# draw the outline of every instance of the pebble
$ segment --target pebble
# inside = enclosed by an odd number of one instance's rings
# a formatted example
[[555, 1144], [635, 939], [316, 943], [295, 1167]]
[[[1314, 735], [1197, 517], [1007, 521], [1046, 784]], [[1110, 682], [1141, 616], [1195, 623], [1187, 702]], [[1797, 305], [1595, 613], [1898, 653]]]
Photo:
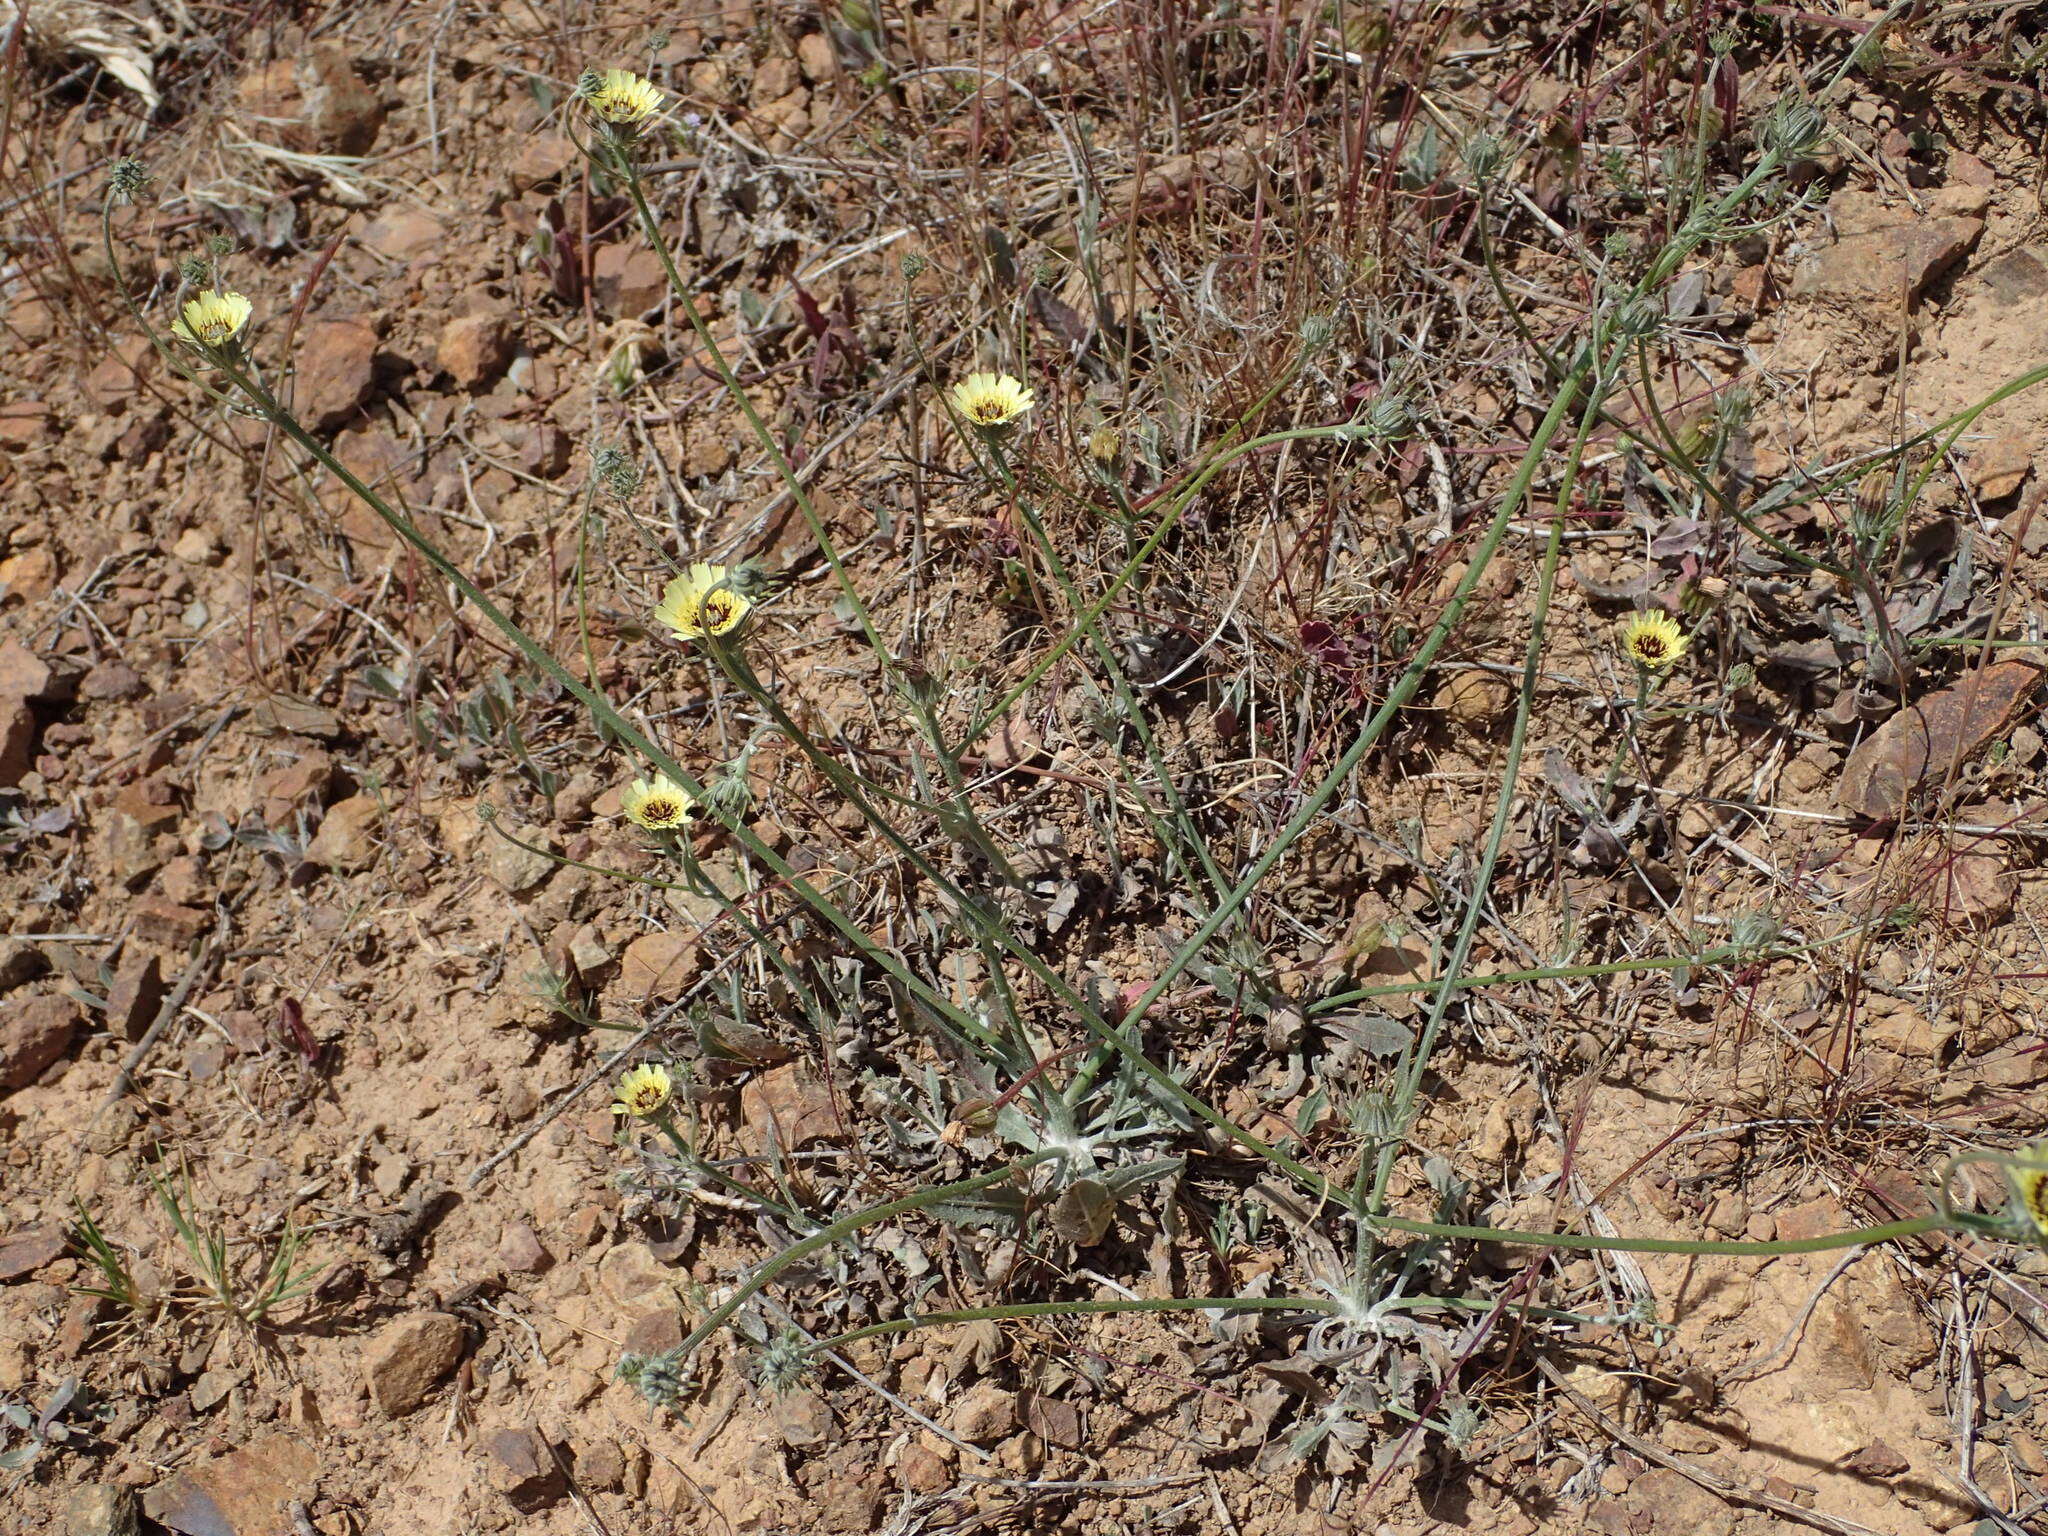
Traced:
[[388, 1418], [404, 1417], [419, 1408], [437, 1385], [457, 1366], [466, 1341], [466, 1330], [459, 1319], [443, 1313], [427, 1312], [399, 1319], [382, 1330], [369, 1345], [364, 1360], [365, 1377], [374, 1403]]

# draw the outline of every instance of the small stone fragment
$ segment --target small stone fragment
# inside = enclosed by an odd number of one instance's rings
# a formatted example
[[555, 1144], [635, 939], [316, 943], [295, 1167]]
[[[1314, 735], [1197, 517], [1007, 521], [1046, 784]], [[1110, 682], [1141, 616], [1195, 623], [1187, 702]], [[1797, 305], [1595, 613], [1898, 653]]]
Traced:
[[370, 1344], [365, 1357], [365, 1375], [375, 1404], [388, 1417], [399, 1418], [418, 1410], [436, 1385], [454, 1370], [465, 1345], [465, 1328], [459, 1319], [446, 1314], [429, 1312], [402, 1318], [385, 1327]]
[[548, 1442], [533, 1428], [504, 1428], [494, 1431], [486, 1438], [492, 1461], [491, 1482], [520, 1512], [533, 1513], [560, 1500], [566, 1492], [566, 1481]]
[[79, 1006], [67, 997], [47, 994], [0, 1004], [0, 1093], [26, 1087], [63, 1056], [82, 1018]]
[[311, 1498], [322, 1467], [312, 1446], [292, 1435], [275, 1434], [181, 1473], [154, 1487], [144, 1497], [144, 1514], [183, 1536], [292, 1536], [293, 1528], [283, 1509], [286, 1501]]
[[299, 348], [298, 371], [292, 401], [300, 417], [313, 432], [330, 432], [352, 419], [369, 395], [374, 382], [374, 358], [379, 339], [369, 326], [356, 320], [328, 320], [309, 325]]
[[978, 1445], [993, 1444], [1015, 1431], [1019, 1423], [1016, 1395], [985, 1380], [972, 1388], [955, 1403], [948, 1417], [948, 1428], [965, 1440]]
[[140, 1512], [132, 1489], [113, 1484], [91, 1483], [75, 1489], [66, 1504], [64, 1536], [137, 1536]]
[[465, 390], [475, 391], [495, 381], [511, 362], [514, 351], [514, 335], [503, 317], [493, 314], [474, 314], [451, 319], [441, 330], [436, 353], [437, 365]]
[[531, 1227], [523, 1223], [514, 1223], [505, 1228], [498, 1246], [498, 1261], [508, 1270], [525, 1273], [541, 1273], [553, 1263], [552, 1258]]
[[150, 895], [139, 899], [132, 908], [131, 931], [133, 935], [147, 942], [178, 949], [186, 948], [214, 923], [211, 914], [195, 908], [182, 906], [161, 895]]
[[1868, 737], [1850, 754], [1837, 789], [1837, 800], [1845, 809], [1875, 820], [1888, 820], [1903, 812], [1912, 793], [1929, 778], [1946, 775], [1952, 767], [1965, 763], [2013, 722], [2041, 684], [2043, 665], [2030, 660], [2007, 660], [1992, 665], [1899, 711]]
[[515, 826], [506, 829], [512, 836], [533, 847], [522, 847], [505, 837], [489, 834], [485, 849], [485, 866], [490, 877], [509, 894], [518, 895], [532, 890], [544, 883], [558, 865], [544, 853], [532, 850], [551, 846], [552, 840], [544, 829], [527, 826]]
[[107, 1000], [107, 1024], [109, 1029], [129, 1041], [138, 1041], [154, 1021], [167, 991], [158, 956], [150, 954], [129, 959], [117, 972]]
[[681, 934], [669, 932], [643, 934], [630, 943], [620, 961], [619, 984], [627, 996], [638, 999], [675, 996], [695, 977], [698, 967], [698, 949], [695, 943]]
[[39, 1225], [15, 1230], [0, 1238], [0, 1281], [12, 1281], [34, 1272], [63, 1255], [69, 1244], [63, 1228], [53, 1225]]
[[376, 862], [380, 849], [376, 835], [383, 818], [383, 805], [374, 795], [358, 794], [338, 801], [325, 812], [317, 832], [306, 848], [305, 856], [308, 862], [342, 873], [350, 873], [369, 868]]

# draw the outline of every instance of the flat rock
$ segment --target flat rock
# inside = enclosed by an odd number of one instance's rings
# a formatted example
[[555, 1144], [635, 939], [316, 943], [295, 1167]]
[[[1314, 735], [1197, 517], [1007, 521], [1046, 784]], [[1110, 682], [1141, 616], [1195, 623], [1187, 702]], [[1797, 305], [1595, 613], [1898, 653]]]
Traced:
[[0, 694], [42, 702], [67, 702], [76, 695], [81, 670], [74, 663], [40, 657], [17, 639], [10, 638], [0, 645]]
[[427, 254], [438, 248], [447, 237], [447, 226], [441, 219], [423, 209], [413, 208], [395, 208], [384, 211], [366, 227], [361, 238], [365, 246], [390, 259], [408, 261]]
[[670, 291], [666, 274], [658, 256], [638, 243], [609, 245], [597, 252], [592, 264], [592, 290], [599, 304], [614, 318], [637, 319], [660, 305]]
[[0, 1281], [11, 1281], [32, 1273], [63, 1255], [69, 1244], [64, 1228], [54, 1225], [40, 1225], [17, 1229], [0, 1238]]
[[419, 1409], [433, 1389], [456, 1368], [467, 1338], [463, 1322], [449, 1314], [429, 1312], [402, 1318], [384, 1327], [370, 1344], [365, 1354], [365, 1376], [374, 1402], [387, 1417], [400, 1418]]
[[513, 1223], [504, 1229], [497, 1250], [499, 1262], [508, 1270], [526, 1273], [541, 1273], [553, 1263], [552, 1257], [531, 1227], [523, 1223]]
[[150, 1519], [185, 1536], [295, 1536], [295, 1526], [286, 1508], [288, 1501], [312, 1499], [322, 1466], [311, 1446], [294, 1436], [278, 1433], [188, 1470], [151, 1489], [144, 1497], [144, 1511]]
[[63, 1056], [82, 1018], [79, 1006], [67, 997], [49, 994], [0, 1003], [0, 1093], [26, 1087]]
[[185, 949], [214, 924], [212, 915], [197, 908], [182, 906], [161, 895], [139, 897], [131, 909], [131, 931], [137, 938], [169, 948]]
[[1974, 450], [1967, 461], [1966, 472], [1975, 494], [1984, 501], [1998, 501], [2018, 491], [2032, 469], [2032, 442], [2027, 435], [2008, 433], [1994, 438]]
[[329, 155], [361, 155], [373, 145], [385, 113], [376, 92], [359, 77], [349, 51], [333, 43], [318, 43], [249, 73], [236, 84], [237, 103], [260, 139], [302, 152]]
[[[553, 859], [499, 836], [491, 835], [485, 847], [485, 865], [487, 873], [506, 892], [516, 895], [531, 891], [547, 880], [557, 866]], [[553, 841], [545, 829], [529, 826], [515, 826], [505, 829], [514, 837], [537, 848], [549, 847]]]
[[109, 1029], [130, 1041], [138, 1041], [154, 1021], [168, 989], [162, 974], [161, 962], [155, 954], [146, 954], [127, 960], [117, 972], [107, 1000], [107, 1022]]
[[1800, 273], [1792, 290], [1797, 295], [1854, 304], [1911, 302], [1974, 245], [1984, 228], [1982, 219], [1954, 216], [1916, 220], [1847, 236], [1814, 258]]
[[0, 695], [0, 789], [17, 786], [33, 765], [37, 721], [31, 705], [24, 698]]
[[2018, 717], [2039, 686], [2045, 669], [2039, 662], [2018, 659], [1998, 662], [1918, 701], [1888, 719], [1850, 754], [1837, 787], [1837, 801], [1846, 810], [1880, 821], [1902, 814], [1912, 794], [1925, 782], [1945, 776], [1953, 766], [1967, 762], [1993, 738], [2003, 733]]
[[674, 997], [695, 977], [699, 966], [698, 945], [680, 933], [657, 932], [641, 935], [628, 945], [620, 961], [619, 984], [626, 994], [634, 998]]
[[133, 1490], [116, 1484], [89, 1483], [75, 1489], [66, 1503], [63, 1536], [137, 1536], [139, 1525], [139, 1510]]
[[374, 795], [360, 794], [339, 800], [325, 812], [318, 830], [306, 849], [306, 861], [338, 872], [350, 873], [369, 868], [377, 859], [380, 847], [376, 834], [383, 818], [383, 807]]
[[378, 343], [377, 335], [368, 325], [352, 319], [315, 322], [305, 330], [298, 349], [296, 381], [291, 399], [295, 411], [311, 431], [330, 432], [353, 418], [369, 395], [374, 383], [374, 358]]
[[794, 1062], [761, 1073], [746, 1085], [741, 1094], [742, 1121], [741, 1140], [751, 1153], [763, 1154], [778, 1150], [788, 1152], [840, 1137], [843, 1130], [830, 1094], [806, 1063]]
[[547, 1440], [534, 1428], [501, 1428], [485, 1437], [491, 1460], [491, 1479], [494, 1487], [517, 1509], [530, 1514], [558, 1501], [566, 1494], [566, 1480]]
[[514, 357], [515, 337], [504, 317], [495, 314], [474, 314], [451, 319], [443, 328], [437, 342], [436, 365], [451, 376], [458, 386], [471, 392], [487, 386], [502, 375]]

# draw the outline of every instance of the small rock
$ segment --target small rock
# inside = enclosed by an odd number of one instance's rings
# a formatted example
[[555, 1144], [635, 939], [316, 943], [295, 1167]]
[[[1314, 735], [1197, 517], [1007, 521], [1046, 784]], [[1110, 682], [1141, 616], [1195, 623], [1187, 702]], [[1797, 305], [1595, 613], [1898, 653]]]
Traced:
[[524, 1273], [542, 1273], [553, 1263], [552, 1258], [532, 1228], [521, 1222], [506, 1226], [497, 1249], [499, 1261], [506, 1269]]
[[[487, 873], [506, 892], [516, 895], [532, 890], [547, 880], [557, 866], [556, 861], [546, 855], [492, 834], [486, 847], [485, 864]], [[521, 842], [544, 848], [552, 846], [552, 839], [543, 828], [516, 826], [506, 829]]]
[[49, 961], [41, 949], [34, 944], [23, 940], [5, 939], [0, 941], [0, 994], [5, 994], [44, 974], [49, 968]]
[[0, 1238], [0, 1281], [12, 1281], [32, 1273], [63, 1255], [69, 1244], [63, 1227], [52, 1225], [42, 1225], [18, 1229]]
[[896, 1475], [903, 1487], [912, 1493], [934, 1493], [953, 1485], [953, 1475], [943, 1459], [921, 1445], [911, 1444], [904, 1448], [896, 1461]]
[[217, 535], [209, 528], [195, 526], [184, 529], [174, 543], [171, 551], [173, 558], [190, 565], [212, 566], [220, 560], [222, 552]]
[[774, 1401], [775, 1418], [784, 1444], [792, 1449], [823, 1445], [833, 1438], [835, 1425], [830, 1409], [819, 1394], [806, 1387], [779, 1394]]
[[48, 596], [54, 588], [60, 576], [60, 568], [53, 553], [45, 547], [27, 550], [0, 561], [0, 596], [16, 597], [26, 602], [37, 602]]
[[102, 663], [85, 673], [79, 684], [79, 695], [89, 701], [116, 701], [137, 698], [146, 691], [146, 684], [139, 674], [124, 662], [116, 660]]
[[63, 1056], [82, 1018], [79, 1006], [67, 997], [47, 994], [0, 1004], [0, 1093], [26, 1087]]
[[368, 396], [374, 383], [374, 357], [379, 339], [368, 325], [352, 320], [328, 320], [308, 326], [299, 349], [298, 367], [292, 402], [301, 419], [313, 432], [333, 431], [354, 417]]
[[435, 1386], [454, 1370], [465, 1345], [465, 1328], [459, 1319], [446, 1314], [429, 1312], [402, 1318], [385, 1327], [370, 1344], [365, 1357], [365, 1374], [374, 1403], [389, 1418], [403, 1417], [418, 1409]]
[[827, 79], [837, 73], [838, 66], [836, 52], [829, 37], [819, 32], [812, 32], [800, 39], [797, 50], [798, 61], [805, 79], [813, 83]]
[[624, 1486], [627, 1470], [624, 1453], [616, 1442], [608, 1439], [599, 1439], [574, 1451], [573, 1457], [576, 1481], [587, 1490], [616, 1491]]
[[531, 133], [521, 137], [507, 172], [515, 192], [523, 192], [535, 186], [556, 180], [581, 158], [576, 146], [561, 134]]
[[830, 1093], [807, 1065], [798, 1061], [762, 1073], [747, 1084], [741, 1094], [742, 1125], [740, 1138], [749, 1151], [762, 1155], [773, 1151], [794, 1152], [819, 1142], [835, 1139], [843, 1133]]
[[1967, 472], [1977, 496], [1984, 501], [1997, 501], [2018, 491], [2032, 468], [2032, 444], [2028, 437], [2008, 432], [1994, 438], [1973, 451], [1968, 461]]
[[33, 709], [24, 698], [0, 695], [0, 788], [12, 788], [20, 783], [34, 763], [34, 747], [37, 723]]
[[0, 694], [33, 701], [59, 703], [68, 702], [76, 695], [80, 674], [77, 664], [64, 660], [50, 660], [37, 655], [19, 641], [11, 638], [0, 644]]
[[695, 977], [699, 968], [699, 946], [679, 933], [657, 932], [640, 936], [629, 944], [620, 961], [619, 983], [629, 997], [640, 999], [675, 996]]
[[137, 1536], [140, 1514], [132, 1489], [113, 1484], [91, 1483], [75, 1489], [67, 1501], [63, 1536]]
[[492, 1459], [491, 1478], [493, 1484], [517, 1510], [531, 1514], [560, 1500], [566, 1492], [566, 1481], [547, 1441], [533, 1428], [506, 1428], [493, 1431], [486, 1439]]
[[291, 1536], [293, 1527], [283, 1513], [284, 1501], [311, 1499], [321, 1471], [320, 1459], [307, 1443], [289, 1434], [276, 1434], [202, 1464], [150, 1489], [143, 1499], [144, 1512], [152, 1520], [186, 1536]]
[[148, 895], [135, 902], [132, 909], [131, 933], [140, 939], [168, 948], [181, 949], [187, 947], [213, 924], [212, 915], [202, 910], [179, 905], [160, 895]]
[[666, 1296], [673, 1275], [656, 1260], [646, 1243], [627, 1242], [612, 1246], [598, 1261], [598, 1278], [605, 1291], [621, 1303], [631, 1303], [658, 1293]]
[[597, 252], [592, 263], [592, 290], [599, 303], [613, 318], [638, 319], [661, 304], [669, 292], [667, 276], [659, 258], [643, 245], [608, 245]]
[[361, 240], [366, 247], [392, 260], [409, 261], [438, 249], [447, 237], [447, 227], [442, 220], [423, 210], [415, 208], [387, 209], [364, 230]]
[[107, 1000], [107, 1023], [110, 1030], [131, 1042], [140, 1040], [156, 1017], [167, 991], [158, 956], [151, 954], [129, 959], [117, 972]]
[[374, 795], [358, 794], [338, 801], [327, 810], [315, 835], [306, 848], [307, 861], [338, 872], [349, 873], [369, 868], [376, 862], [380, 849], [376, 834], [383, 818], [383, 806]]
[[1677, 1472], [1662, 1468], [1653, 1468], [1631, 1482], [1624, 1502], [1630, 1517], [1628, 1529], [1653, 1531], [1659, 1536], [1733, 1536], [1737, 1518], [1735, 1508]]
[[1434, 704], [1457, 724], [1468, 729], [1484, 730], [1502, 719], [1512, 696], [1505, 681], [1491, 673], [1476, 668], [1455, 673], [1435, 694]]
[[1974, 245], [1985, 225], [1977, 218], [1949, 217], [1925, 219], [1848, 236], [1822, 253], [1800, 273], [1794, 285], [1795, 294], [1853, 304], [1893, 305], [1915, 301], [1926, 287]]
[[473, 314], [452, 319], [443, 327], [437, 344], [436, 363], [464, 390], [475, 391], [494, 382], [511, 362], [514, 351], [514, 335], [503, 317], [495, 314]]
[[947, 1427], [961, 1438], [978, 1445], [993, 1444], [1016, 1430], [1019, 1423], [1016, 1395], [985, 1380], [972, 1388], [954, 1404], [948, 1416]]

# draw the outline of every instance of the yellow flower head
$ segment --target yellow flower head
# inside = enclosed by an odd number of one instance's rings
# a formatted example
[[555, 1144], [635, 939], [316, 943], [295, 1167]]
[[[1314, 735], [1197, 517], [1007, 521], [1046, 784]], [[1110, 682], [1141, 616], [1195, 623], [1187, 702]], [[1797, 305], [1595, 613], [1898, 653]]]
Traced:
[[695, 798], [663, 774], [657, 773], [652, 780], [636, 780], [625, 789], [622, 796], [622, 808], [628, 819], [648, 830], [665, 830], [684, 826], [696, 816], [698, 808]]
[[1621, 646], [1630, 659], [1647, 671], [1660, 671], [1673, 665], [1687, 651], [1689, 640], [1675, 620], [1662, 612], [1638, 612], [1625, 621], [1621, 633]]
[[672, 1082], [668, 1071], [660, 1065], [648, 1063], [630, 1069], [620, 1078], [615, 1091], [614, 1113], [646, 1118], [658, 1114], [668, 1103], [671, 1096]]
[[2029, 1148], [2021, 1155], [2029, 1161], [2007, 1165], [2007, 1172], [2019, 1206], [2031, 1220], [2040, 1238], [2048, 1243], [2048, 1143], [2041, 1143]]
[[952, 397], [954, 407], [971, 423], [982, 428], [996, 428], [1006, 426], [1032, 408], [1035, 402], [1034, 394], [1017, 379], [1007, 374], [974, 373], [953, 388]]
[[726, 567], [696, 563], [668, 583], [652, 616], [684, 639], [699, 639], [707, 635], [722, 637], [736, 628], [746, 617], [752, 605], [738, 588], [739, 573]]
[[600, 122], [614, 129], [635, 131], [661, 110], [663, 105], [662, 92], [651, 82], [630, 70], [614, 68], [601, 72], [592, 71], [587, 74], [581, 93], [589, 113]]
[[187, 342], [209, 349], [222, 349], [232, 342], [248, 321], [253, 310], [249, 299], [236, 292], [219, 292], [209, 289], [202, 291], [184, 305], [179, 318], [173, 322], [172, 332]]

